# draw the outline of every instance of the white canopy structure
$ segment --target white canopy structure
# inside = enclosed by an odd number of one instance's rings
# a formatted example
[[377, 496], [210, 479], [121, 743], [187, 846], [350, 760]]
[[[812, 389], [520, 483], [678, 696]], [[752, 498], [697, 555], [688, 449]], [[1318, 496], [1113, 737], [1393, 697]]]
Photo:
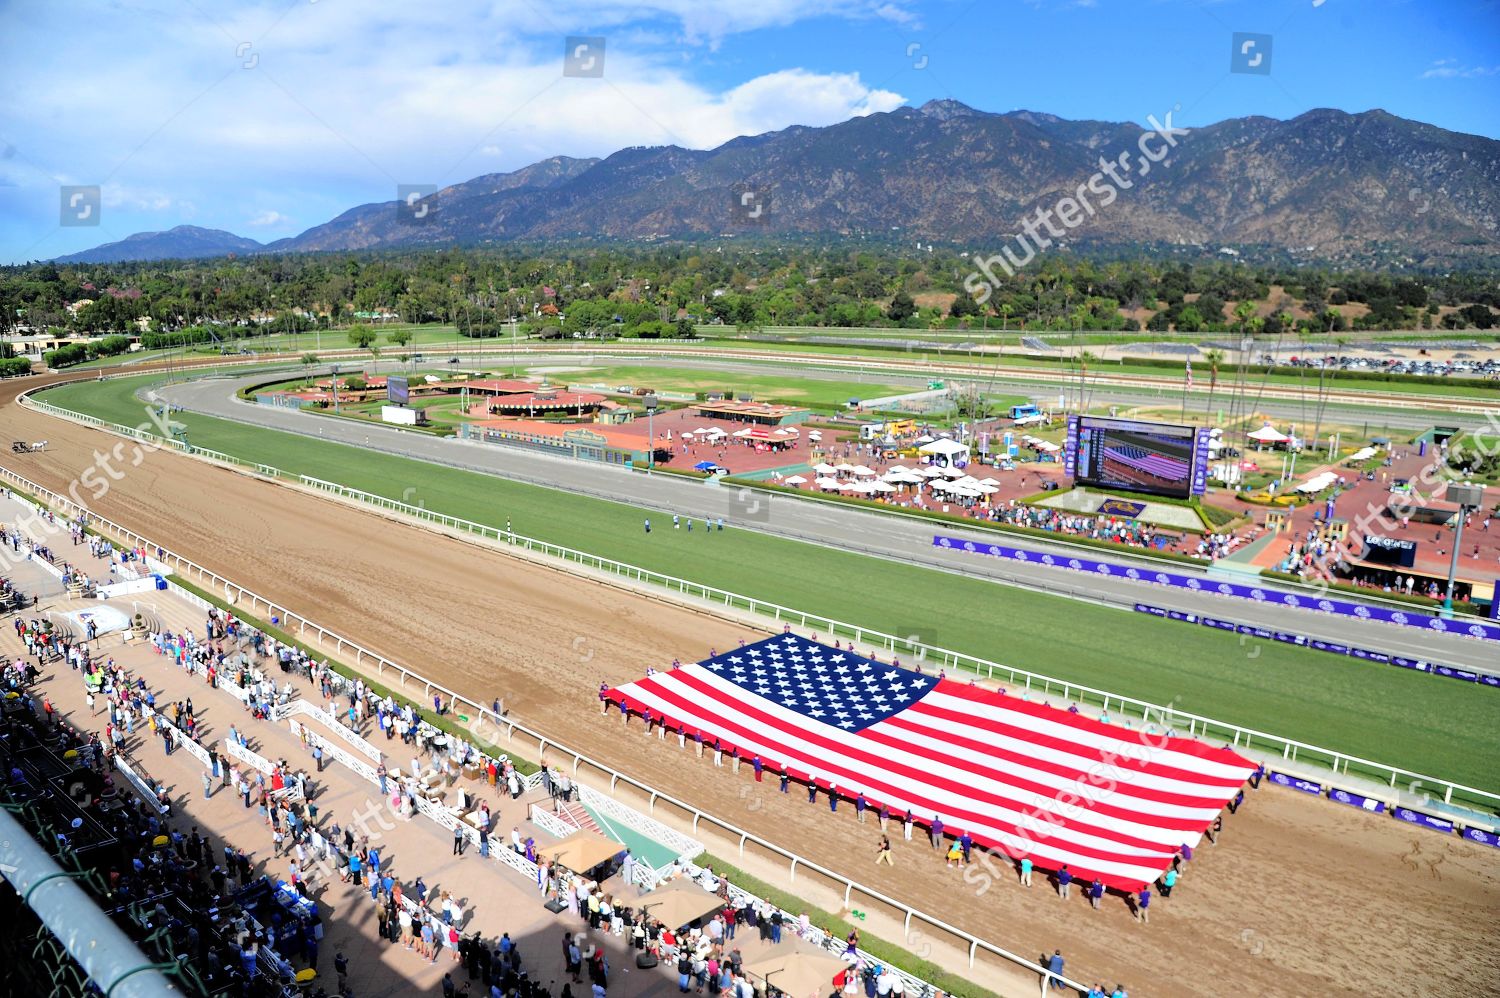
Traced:
[[920, 474], [926, 478], [942, 478], [945, 474], [945, 470], [935, 466], [926, 466], [920, 470]]
[[798, 475], [783, 479], [784, 483], [790, 485], [798, 485], [806, 483], [807, 479], [802, 476]]
[[824, 462], [816, 465], [812, 470], [819, 475], [830, 475], [836, 473], [838, 469], [834, 466]]
[[894, 486], [883, 481], [876, 481], [868, 484], [871, 491], [881, 493], [895, 493], [897, 490]]
[[918, 447], [921, 453], [945, 456], [952, 456], [959, 455], [966, 456], [969, 452], [968, 446], [948, 438], [940, 438]]
[[835, 470], [840, 473], [851, 473], [855, 470], [854, 467], [846, 462], [836, 465]]
[[841, 488], [841, 483], [836, 479], [829, 477], [819, 477], [814, 484], [819, 488], [831, 490]]
[[1294, 491], [1306, 494], [1314, 494], [1325, 490], [1337, 481], [1338, 475], [1333, 472], [1324, 472], [1298, 485]]
[[875, 476], [877, 473], [871, 469], [862, 465], [851, 468], [853, 474], [861, 476]]
[[1248, 438], [1263, 443], [1284, 443], [1289, 441], [1290, 437], [1278, 431], [1272, 426], [1267, 425], [1248, 434]]
[[1368, 460], [1373, 457], [1378, 453], [1377, 449], [1373, 447], [1365, 447], [1350, 456], [1347, 460], [1352, 461], [1359, 462]]

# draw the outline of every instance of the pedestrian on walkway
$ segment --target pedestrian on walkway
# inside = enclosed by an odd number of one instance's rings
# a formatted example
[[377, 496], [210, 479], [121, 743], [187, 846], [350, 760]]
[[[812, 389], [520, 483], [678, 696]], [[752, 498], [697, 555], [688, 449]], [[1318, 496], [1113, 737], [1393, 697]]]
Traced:
[[890, 866], [894, 866], [889, 838], [882, 834], [877, 851], [876, 866], [883, 862]]

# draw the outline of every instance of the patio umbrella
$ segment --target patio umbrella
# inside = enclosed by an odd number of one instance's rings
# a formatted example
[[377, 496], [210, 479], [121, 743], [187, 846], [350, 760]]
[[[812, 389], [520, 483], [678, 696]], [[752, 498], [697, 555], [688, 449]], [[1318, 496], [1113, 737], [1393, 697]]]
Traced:
[[799, 475], [790, 477], [783, 480], [785, 484], [792, 485], [798, 485], [806, 483], [807, 479], [804, 477]]
[[750, 428], [745, 428], [734, 432], [732, 436], [739, 438], [747, 437], [751, 435], [752, 431]]
[[714, 462], [705, 460], [706, 461], [701, 461], [694, 465], [694, 469], [702, 471], [711, 469], [717, 466]]
[[834, 466], [823, 462], [816, 465], [812, 470], [819, 475], [828, 475], [836, 473], [838, 469]]
[[888, 493], [893, 493], [897, 491], [896, 487], [883, 481], [878, 481], [870, 483], [869, 487], [873, 492]]
[[773, 951], [761, 959], [745, 963], [744, 968], [746, 973], [763, 981], [791, 998], [822, 998], [831, 992], [833, 979], [848, 966], [842, 959], [826, 951], [811, 950], [784, 954]]
[[853, 467], [851, 470], [853, 474], [864, 476], [872, 476], [876, 474], [873, 470], [863, 465]]
[[1002, 483], [998, 480], [991, 477], [987, 477], [980, 480], [982, 484], [997, 486]]
[[828, 477], [821, 477], [816, 480], [814, 484], [820, 488], [825, 489], [836, 489], [841, 488], [841, 483], [836, 479]]
[[724, 906], [724, 902], [689, 879], [682, 878], [671, 881], [641, 897], [636, 905], [653, 918], [674, 930], [707, 917]]
[[940, 469], [940, 473], [945, 476], [954, 479], [966, 477], [966, 473], [960, 469], [950, 466]]
[[853, 466], [845, 462], [836, 466], [835, 470], [840, 473], [850, 473], [855, 470]]
[[945, 474], [944, 469], [933, 466], [926, 466], [920, 470], [919, 474], [927, 478], [942, 478]]

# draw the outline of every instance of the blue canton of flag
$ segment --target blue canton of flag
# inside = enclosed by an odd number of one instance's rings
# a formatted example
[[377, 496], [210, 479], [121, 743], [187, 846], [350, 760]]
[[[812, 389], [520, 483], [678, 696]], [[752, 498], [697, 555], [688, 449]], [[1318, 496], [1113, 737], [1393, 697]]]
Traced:
[[699, 664], [723, 679], [798, 714], [847, 731], [861, 731], [915, 704], [938, 683], [936, 679], [877, 662], [850, 651], [835, 650], [793, 634], [784, 633], [708, 659]]

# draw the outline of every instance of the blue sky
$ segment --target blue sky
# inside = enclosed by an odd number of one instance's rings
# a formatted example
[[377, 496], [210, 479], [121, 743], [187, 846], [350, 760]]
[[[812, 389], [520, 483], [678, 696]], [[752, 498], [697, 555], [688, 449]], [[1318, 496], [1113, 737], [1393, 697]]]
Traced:
[[[0, 104], [0, 262], [49, 258], [138, 232], [194, 223], [266, 241], [295, 234], [361, 202], [393, 200], [397, 184], [445, 184], [520, 167], [550, 155], [602, 156], [626, 146], [674, 143], [698, 148], [794, 124], [819, 125], [941, 97], [1000, 112], [1023, 108], [1069, 117], [1139, 122], [1177, 107], [1173, 124], [1191, 127], [1249, 113], [1288, 119], [1317, 106], [1359, 111], [1376, 108], [1448, 128], [1500, 139], [1500, 0], [599, 0], [439, 0], [423, 4], [377, 0], [12, 0], [0, 3], [0, 51], [8, 99]], [[61, 185], [100, 185], [98, 226], [59, 226]], [[566, 36], [604, 37], [603, 77], [563, 75]], [[1230, 72], [1233, 33], [1270, 34], [1268, 74]]]

